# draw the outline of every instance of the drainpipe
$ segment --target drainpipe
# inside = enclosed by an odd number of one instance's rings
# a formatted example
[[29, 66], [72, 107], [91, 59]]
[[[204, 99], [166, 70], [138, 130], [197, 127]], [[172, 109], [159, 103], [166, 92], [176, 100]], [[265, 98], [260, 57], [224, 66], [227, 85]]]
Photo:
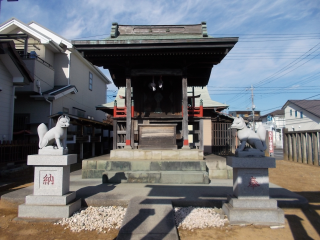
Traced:
[[[50, 105], [50, 117], [52, 114], [52, 102], [48, 100], [48, 95], [47, 97], [43, 96], [46, 102], [47, 101]], [[38, 89], [39, 94], [42, 96], [42, 94], [40, 82], [41, 81], [37, 80], [36, 85]], [[51, 129], [51, 117], [49, 120], [48, 129]]]
[[7, 140], [10, 140], [12, 141], [13, 139], [13, 135], [14, 119], [14, 113], [15, 97], [15, 90], [16, 86], [13, 86], [12, 95], [12, 99], [11, 108], [12, 112], [11, 119], [11, 124], [9, 136], [10, 139]]
[[68, 76], [69, 74], [68, 79], [68, 87], [70, 84], [70, 76], [71, 62], [71, 51], [69, 51], [68, 56], [69, 61], [68, 68]]
[[[52, 102], [48, 100], [48, 96], [47, 98], [45, 97], [44, 97], [46, 101], [50, 104], [50, 116], [52, 115]], [[49, 121], [49, 128], [47, 129], [51, 129], [51, 123], [52, 119], [50, 118]]]

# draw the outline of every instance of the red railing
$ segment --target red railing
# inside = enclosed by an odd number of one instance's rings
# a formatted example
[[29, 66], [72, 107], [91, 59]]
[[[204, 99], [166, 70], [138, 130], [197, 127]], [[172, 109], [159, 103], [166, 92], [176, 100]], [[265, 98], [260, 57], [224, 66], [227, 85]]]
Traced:
[[126, 117], [127, 113], [127, 107], [120, 107], [114, 106], [113, 113], [114, 117]]
[[[201, 99], [200, 102], [200, 107], [188, 107], [188, 117], [203, 117], [203, 103]], [[182, 107], [182, 117], [183, 115], [183, 105]]]
[[[114, 103], [113, 116], [116, 117], [126, 117], [127, 115], [127, 107], [117, 107], [117, 102], [115, 99]], [[131, 112], [131, 117], [134, 117], [134, 103], [132, 99]]]
[[188, 116], [191, 117], [203, 117], [203, 106], [199, 106], [201, 107], [188, 107]]

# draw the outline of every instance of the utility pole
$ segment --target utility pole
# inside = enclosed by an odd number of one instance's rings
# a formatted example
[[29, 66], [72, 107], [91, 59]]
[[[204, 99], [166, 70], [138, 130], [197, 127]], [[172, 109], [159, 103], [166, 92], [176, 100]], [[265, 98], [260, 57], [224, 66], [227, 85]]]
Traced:
[[251, 86], [251, 92], [252, 106], [252, 119], [253, 123], [252, 121], [253, 127], [253, 131], [255, 131], [255, 127], [254, 114], [255, 107], [254, 102], [254, 98], [253, 89], [254, 89], [252, 85]]

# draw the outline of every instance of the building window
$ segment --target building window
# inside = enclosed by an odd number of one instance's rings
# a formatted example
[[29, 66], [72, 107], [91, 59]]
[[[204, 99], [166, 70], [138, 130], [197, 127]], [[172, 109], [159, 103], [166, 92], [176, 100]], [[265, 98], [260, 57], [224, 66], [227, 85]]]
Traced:
[[295, 112], [295, 117], [297, 117], [298, 113], [297, 109]]
[[301, 111], [300, 114], [300, 118], [303, 118], [303, 111]]
[[73, 108], [73, 115], [77, 115], [76, 116], [84, 118], [85, 116], [85, 112], [87, 111], [74, 107]]
[[292, 108], [290, 111], [290, 116], [292, 116]]
[[93, 75], [90, 71], [89, 74], [89, 90], [93, 91], [92, 90], [93, 80]]
[[69, 114], [69, 108], [67, 108], [63, 107], [63, 113], [65, 113]]

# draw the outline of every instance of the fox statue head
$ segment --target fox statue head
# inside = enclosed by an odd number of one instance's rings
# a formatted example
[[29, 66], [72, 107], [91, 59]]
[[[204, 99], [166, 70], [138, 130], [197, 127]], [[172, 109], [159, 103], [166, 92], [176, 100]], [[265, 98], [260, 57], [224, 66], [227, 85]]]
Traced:
[[230, 128], [233, 129], [238, 129], [238, 130], [242, 129], [246, 127], [246, 125], [243, 118], [242, 117], [238, 117], [236, 118], [235, 118]]
[[61, 115], [58, 119], [56, 126], [63, 127], [61, 128], [65, 128], [69, 127], [70, 123], [70, 119], [69, 117], [65, 115]]

